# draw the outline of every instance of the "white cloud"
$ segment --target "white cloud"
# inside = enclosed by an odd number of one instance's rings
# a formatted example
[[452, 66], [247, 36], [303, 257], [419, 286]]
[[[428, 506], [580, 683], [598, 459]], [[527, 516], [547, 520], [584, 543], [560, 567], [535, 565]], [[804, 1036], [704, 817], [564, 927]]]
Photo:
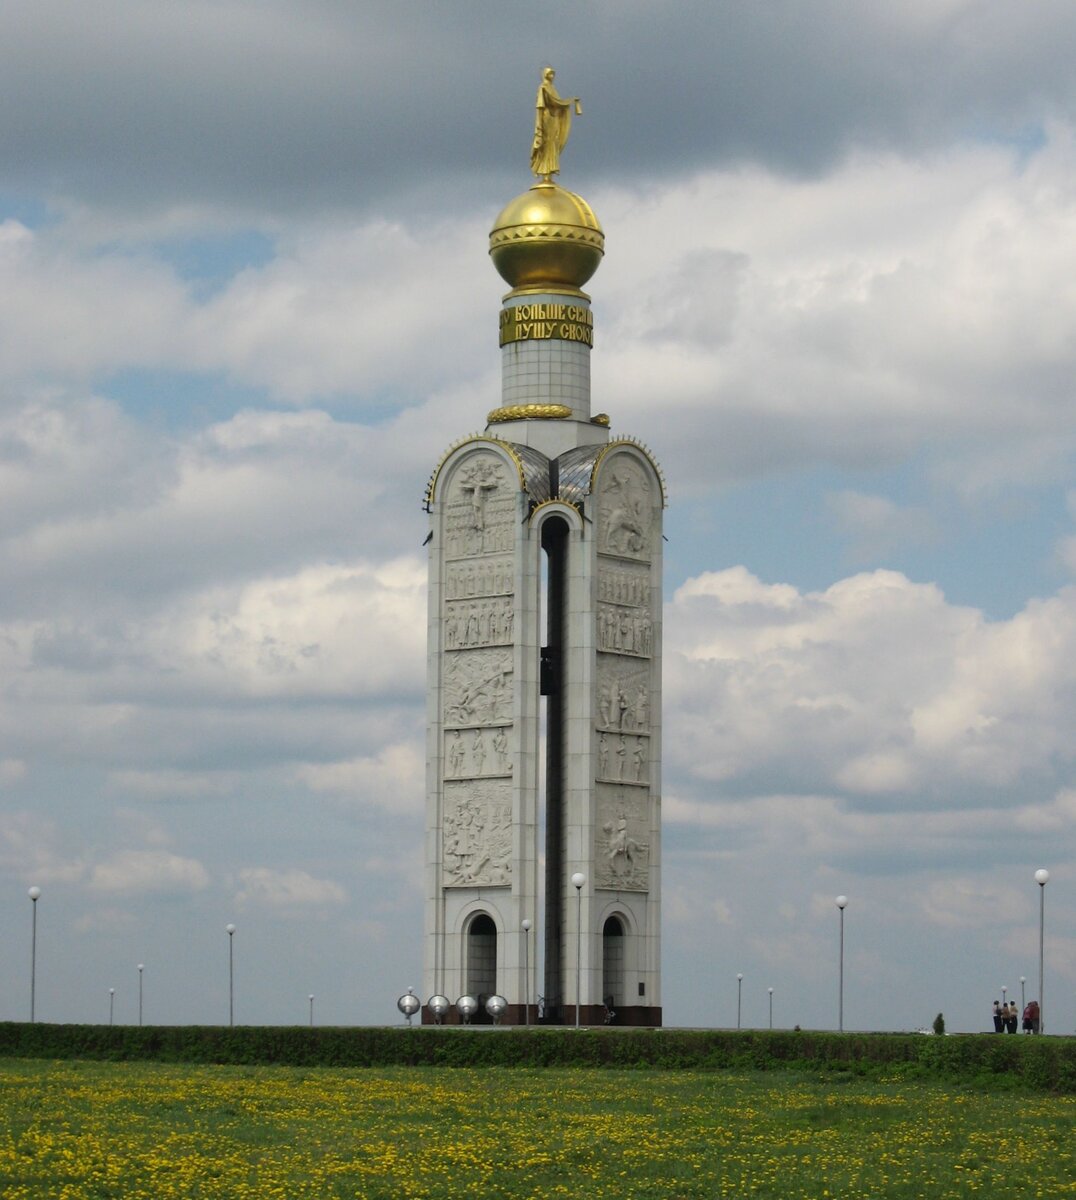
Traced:
[[342, 905], [348, 897], [345, 889], [331, 880], [317, 879], [301, 869], [257, 867], [239, 870], [238, 877], [240, 886], [236, 893], [236, 903], [243, 907], [267, 907], [281, 910], [319, 908]]
[[387, 812], [412, 814], [423, 811], [425, 800], [425, 761], [417, 738], [413, 742], [390, 745], [380, 749], [376, 755], [335, 762], [303, 765], [297, 769], [296, 776], [303, 785], [316, 792], [327, 792], [344, 798], [356, 806], [374, 806]]
[[1076, 589], [1031, 604], [1009, 621], [989, 622], [975, 609], [950, 606], [935, 586], [915, 584], [896, 572], [877, 571], [843, 580], [822, 592], [800, 594], [784, 585], [769, 588], [740, 568], [698, 576], [676, 591], [666, 611], [666, 703], [667, 751], [678, 775], [698, 781], [731, 780], [764, 770], [792, 787], [834, 787], [852, 795], [919, 794], [937, 803], [967, 804], [968, 789], [999, 797], [1018, 779], [1066, 769], [1076, 757], [1070, 734], [1076, 712]]
[[209, 885], [209, 874], [199, 861], [159, 849], [120, 851], [93, 866], [89, 878], [89, 887], [93, 890], [117, 894], [176, 893], [200, 891]]

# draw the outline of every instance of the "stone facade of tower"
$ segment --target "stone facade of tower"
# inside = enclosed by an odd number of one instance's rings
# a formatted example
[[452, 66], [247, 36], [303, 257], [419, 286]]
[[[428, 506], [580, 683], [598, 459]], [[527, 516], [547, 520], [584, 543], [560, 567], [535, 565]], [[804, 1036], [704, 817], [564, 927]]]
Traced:
[[429, 551], [425, 998], [444, 995], [453, 1005], [445, 1019], [458, 1021], [457, 997], [502, 995], [510, 1022], [601, 1023], [660, 1024], [660, 755], [663, 477], [648, 450], [633, 439], [611, 435], [607, 416], [591, 414], [590, 363], [593, 329], [588, 296], [580, 290], [601, 259], [604, 235], [586, 201], [545, 180], [505, 207], [490, 237], [493, 261], [512, 287], [501, 310], [502, 405], [488, 415], [485, 431], [464, 438], [446, 452], [432, 474], [425, 499], [432, 523]]

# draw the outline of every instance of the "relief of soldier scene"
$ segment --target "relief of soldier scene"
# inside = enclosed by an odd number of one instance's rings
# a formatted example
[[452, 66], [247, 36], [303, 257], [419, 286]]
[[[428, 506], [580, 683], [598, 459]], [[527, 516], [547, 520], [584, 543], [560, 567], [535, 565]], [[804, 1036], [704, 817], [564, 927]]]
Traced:
[[648, 556], [653, 516], [650, 481], [641, 466], [627, 455], [622, 454], [603, 467], [599, 489], [598, 522], [600, 551], [621, 556], [644, 559]]
[[650, 570], [645, 567], [632, 567], [628, 566], [617, 568], [603, 566], [599, 569], [598, 580], [598, 600], [607, 603], [637, 607], [649, 608], [651, 599], [651, 589]]
[[598, 728], [619, 732], [646, 732], [650, 725], [650, 712], [649, 691], [650, 669], [646, 666], [635, 669], [626, 668], [621, 660], [598, 656]]
[[495, 559], [481, 559], [472, 563], [455, 563], [448, 566], [445, 575], [444, 594], [447, 601], [474, 597], [508, 595], [514, 591], [514, 564], [511, 558], [503, 557]]
[[446, 604], [444, 622], [444, 644], [447, 649], [509, 644], [512, 640], [514, 611], [510, 598]]
[[598, 756], [597, 779], [644, 785], [648, 782], [647, 764], [648, 760], [648, 738], [636, 735], [612, 734], [601, 732], [598, 737]]
[[648, 657], [652, 654], [653, 624], [649, 611], [634, 611], [608, 605], [599, 605], [597, 611], [598, 649], [606, 651]]
[[648, 800], [645, 794], [604, 788], [600, 790], [595, 838], [596, 887], [646, 891], [648, 887], [649, 851], [648, 832]]
[[506, 650], [459, 651], [445, 656], [444, 695], [444, 725], [464, 726], [508, 724], [512, 721], [513, 692], [512, 683], [513, 667], [511, 651]]
[[514, 541], [517, 491], [508, 485], [504, 464], [490, 454], [465, 461], [455, 476], [445, 507], [446, 554], [451, 558], [469, 557], [511, 550]]
[[484, 776], [501, 776], [510, 775], [512, 771], [508, 740], [509, 728], [502, 726], [491, 729], [448, 730], [445, 734], [445, 769], [447, 778], [472, 778]]
[[447, 886], [496, 886], [510, 883], [511, 874], [512, 808], [507, 787], [497, 782], [460, 785], [447, 784], [445, 790], [443, 837], [444, 880]]

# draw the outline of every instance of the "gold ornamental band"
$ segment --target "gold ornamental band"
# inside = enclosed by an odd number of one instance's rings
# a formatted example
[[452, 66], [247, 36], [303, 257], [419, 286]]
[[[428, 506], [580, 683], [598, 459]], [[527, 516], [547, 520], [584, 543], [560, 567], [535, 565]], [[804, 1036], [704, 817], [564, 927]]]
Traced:
[[552, 303], [525, 303], [502, 308], [500, 316], [500, 346], [524, 340], [553, 339], [580, 342], [589, 347], [593, 347], [593, 319], [590, 310], [586, 306]]
[[534, 403], [518, 405], [506, 406], [490, 411], [487, 417], [487, 424], [495, 424], [510, 421], [526, 419], [565, 419], [571, 416], [572, 411], [568, 406], [557, 404], [545, 404]]

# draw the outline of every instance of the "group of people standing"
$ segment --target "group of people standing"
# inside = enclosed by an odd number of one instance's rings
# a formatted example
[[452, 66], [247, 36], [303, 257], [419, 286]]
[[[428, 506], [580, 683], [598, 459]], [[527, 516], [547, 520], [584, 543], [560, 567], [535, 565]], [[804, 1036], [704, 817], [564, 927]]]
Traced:
[[[1020, 1019], [1020, 1013], [1015, 1001], [1000, 1004], [996, 999], [993, 1003], [993, 1014], [994, 1032], [1016, 1034]], [[1022, 1026], [1024, 1033], [1039, 1033], [1040, 1017], [1039, 1003], [1035, 1000], [1030, 1000], [1024, 1008]]]

